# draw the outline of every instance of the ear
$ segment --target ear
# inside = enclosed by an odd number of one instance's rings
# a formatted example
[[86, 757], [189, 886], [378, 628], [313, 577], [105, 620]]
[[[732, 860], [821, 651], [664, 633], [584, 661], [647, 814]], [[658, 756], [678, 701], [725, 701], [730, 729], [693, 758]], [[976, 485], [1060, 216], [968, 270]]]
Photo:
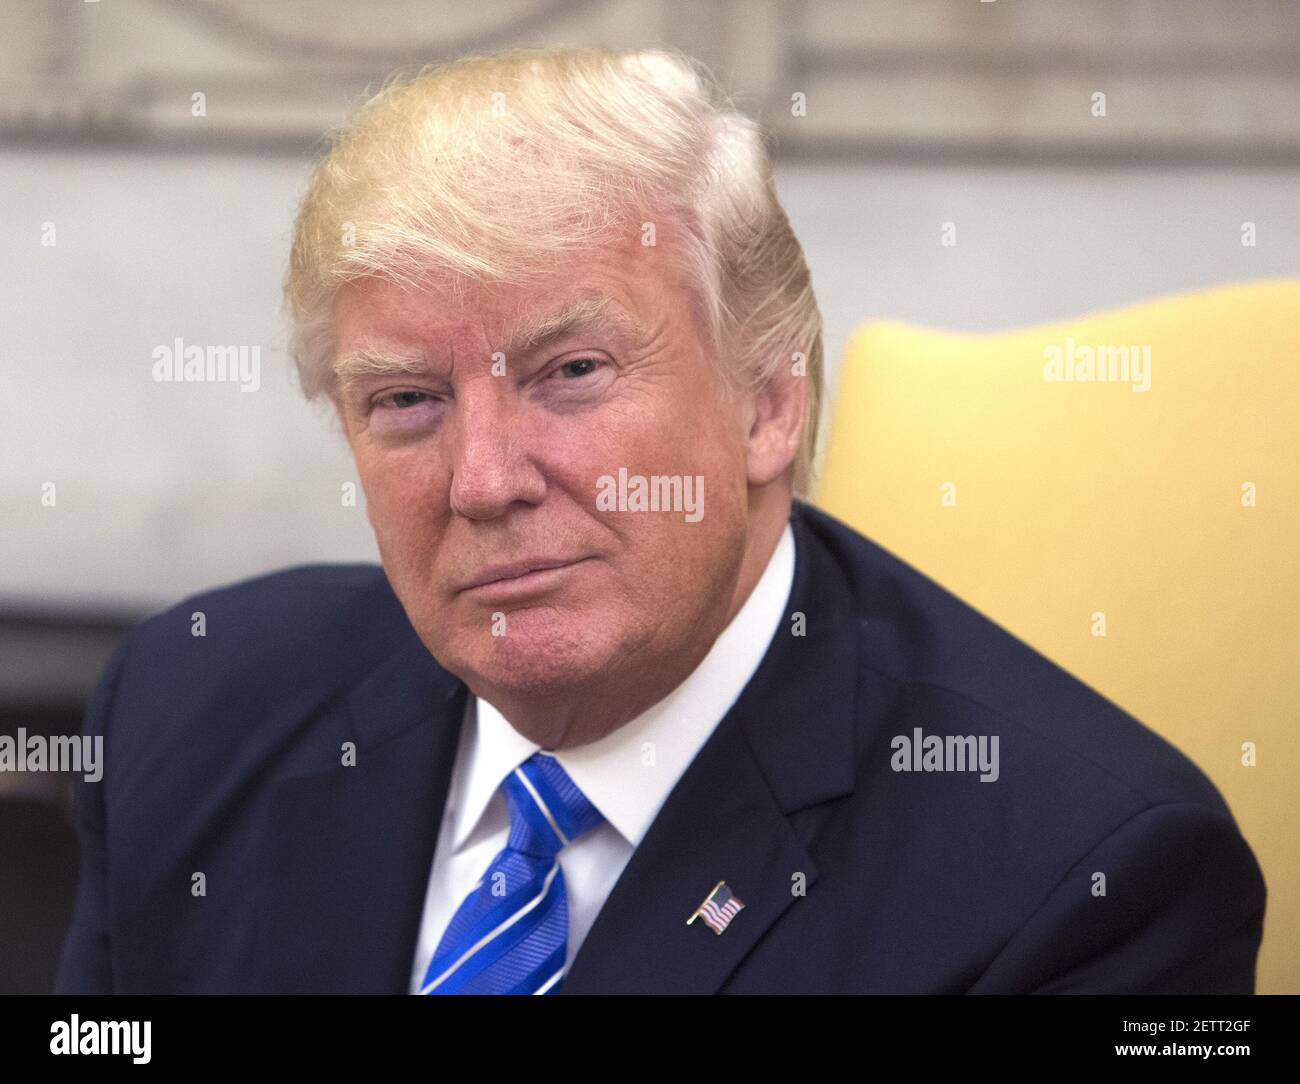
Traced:
[[748, 481], [751, 486], [766, 485], [784, 475], [797, 456], [802, 434], [808, 392], [806, 376], [795, 372], [793, 364], [778, 368], [763, 388], [752, 394], [752, 409], [748, 414], [752, 419], [747, 439], [747, 461]]

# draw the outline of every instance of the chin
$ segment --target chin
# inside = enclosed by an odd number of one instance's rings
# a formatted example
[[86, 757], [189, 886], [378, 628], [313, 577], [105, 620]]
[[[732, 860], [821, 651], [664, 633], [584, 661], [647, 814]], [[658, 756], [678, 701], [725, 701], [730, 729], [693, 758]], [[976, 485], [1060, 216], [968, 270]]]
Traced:
[[595, 681], [607, 676], [617, 661], [627, 656], [619, 648], [619, 616], [536, 605], [508, 613], [503, 636], [491, 636], [478, 621], [455, 642], [448, 645], [444, 656], [434, 651], [441, 664], [473, 686], [541, 699], [588, 687]]

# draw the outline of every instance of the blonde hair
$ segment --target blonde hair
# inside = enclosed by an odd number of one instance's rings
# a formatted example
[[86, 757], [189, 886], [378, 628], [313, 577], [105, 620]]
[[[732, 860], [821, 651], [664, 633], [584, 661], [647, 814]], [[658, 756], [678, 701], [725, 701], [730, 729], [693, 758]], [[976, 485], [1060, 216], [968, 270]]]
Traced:
[[701, 63], [666, 50], [623, 52], [584, 47], [514, 49], [425, 67], [412, 77], [396, 76], [362, 106], [352, 124], [333, 135], [329, 152], [316, 167], [297, 218], [284, 296], [293, 327], [290, 348], [305, 395], [334, 394], [332, 299], [341, 283], [372, 274], [411, 286], [437, 280], [462, 297], [468, 286], [527, 282], [563, 267], [563, 259], [657, 214], [670, 214], [686, 228], [679, 257], [702, 330], [726, 390], [759, 389], [783, 366], [797, 366], [809, 383], [802, 439], [794, 467], [794, 493], [804, 497], [811, 487], [823, 382], [821, 319], [802, 250], [774, 193], [771, 165], [757, 124], [734, 109]]

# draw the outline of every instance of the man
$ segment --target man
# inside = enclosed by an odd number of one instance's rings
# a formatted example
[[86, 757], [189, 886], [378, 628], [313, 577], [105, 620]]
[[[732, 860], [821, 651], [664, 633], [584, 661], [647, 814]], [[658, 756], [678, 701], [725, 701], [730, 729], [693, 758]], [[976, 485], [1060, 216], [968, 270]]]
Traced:
[[105, 780], [78, 793], [82, 883], [56, 986], [63, 991], [542, 993], [661, 992], [1250, 992], [1266, 894], [1256, 862], [1214, 786], [1173, 747], [910, 568], [808, 504], [821, 386], [820, 320], [800, 248], [775, 198], [761, 139], [694, 66], [669, 56], [571, 49], [470, 58], [385, 88], [318, 167], [298, 219], [287, 289], [303, 389], [330, 401], [355, 458], [383, 565], [297, 567], [199, 596], [140, 625], [116, 653], [88, 710], [86, 732], [105, 735]]

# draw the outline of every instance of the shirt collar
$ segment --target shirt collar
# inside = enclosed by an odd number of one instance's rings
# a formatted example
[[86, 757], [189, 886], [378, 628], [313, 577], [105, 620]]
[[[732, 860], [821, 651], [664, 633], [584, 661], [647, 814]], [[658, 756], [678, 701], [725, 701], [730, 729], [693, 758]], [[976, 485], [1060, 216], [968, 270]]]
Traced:
[[[795, 547], [792, 529], [788, 521], [763, 573], [747, 599], [695, 670], [670, 694], [637, 717], [595, 742], [556, 752], [555, 757], [585, 795], [629, 844], [637, 847], [673, 787], [753, 676], [781, 623], [794, 578]], [[456, 821], [452, 847], [459, 850], [478, 824], [504, 777], [541, 747], [522, 735], [485, 699], [470, 696], [467, 720], [468, 779]]]

